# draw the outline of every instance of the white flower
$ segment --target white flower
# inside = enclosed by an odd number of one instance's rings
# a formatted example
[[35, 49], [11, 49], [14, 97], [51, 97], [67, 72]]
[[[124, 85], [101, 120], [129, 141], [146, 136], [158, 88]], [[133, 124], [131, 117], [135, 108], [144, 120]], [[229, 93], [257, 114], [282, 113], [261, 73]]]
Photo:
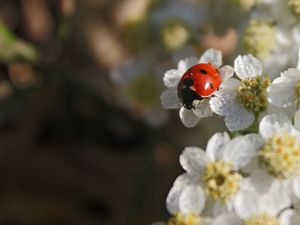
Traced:
[[281, 190], [279, 186], [275, 187], [274, 185], [267, 193], [263, 193], [256, 189], [252, 182], [248, 179], [244, 179], [242, 183], [243, 185], [234, 200], [234, 208], [235, 212], [225, 213], [220, 215], [213, 221], [212, 225], [266, 225], [266, 224], [273, 225], [297, 225], [289, 222], [292, 220], [284, 213], [280, 214], [282, 210], [292, 205], [286, 193]]
[[[289, 198], [293, 198], [294, 195], [298, 193], [300, 198], [300, 132], [295, 129], [289, 119], [284, 114], [272, 114], [266, 116], [260, 121], [259, 132], [265, 142], [258, 153], [258, 157], [260, 164], [256, 165], [249, 178], [248, 178], [258, 192], [265, 193], [270, 192], [271, 188], [278, 187], [282, 192], [286, 193]], [[242, 182], [241, 187], [248, 186], [248, 184], [243, 184]]]
[[[209, 103], [209, 98], [205, 98], [199, 102], [195, 109], [190, 110], [183, 107], [178, 97], [177, 87], [181, 78], [186, 71], [193, 66], [197, 64], [204, 63], [210, 63], [218, 69], [222, 64], [222, 57], [221, 52], [214, 49], [208, 49], [201, 57], [199, 60], [194, 57], [187, 58], [183, 60], [179, 61], [177, 69], [173, 69], [166, 72], [163, 79], [165, 85], [168, 89], [164, 91], [161, 95], [161, 102], [164, 108], [171, 109], [180, 108], [179, 114], [181, 119], [183, 123], [186, 127], [192, 127], [196, 125], [199, 121], [202, 118], [211, 116], [212, 114]], [[227, 79], [233, 75], [233, 68], [229, 66], [225, 66], [220, 69], [220, 73], [223, 79]]]
[[186, 173], [181, 175], [175, 180], [174, 184], [169, 193], [166, 202], [166, 206], [169, 212], [173, 217], [169, 219], [168, 223], [161, 222], [155, 225], [162, 224], [169, 224], [167, 225], [180, 224], [201, 225], [202, 217], [200, 217], [205, 205], [205, 198], [204, 193], [202, 188], [194, 182], [192, 177]]
[[216, 92], [214, 97], [210, 100], [210, 105], [213, 112], [222, 116], [225, 116], [225, 121], [227, 128], [231, 131], [243, 130], [247, 128], [255, 121], [255, 117], [258, 117], [260, 113], [266, 111], [267, 107], [266, 95], [265, 91], [268, 84], [268, 80], [261, 77], [262, 71], [262, 66], [258, 59], [250, 55], [238, 56], [234, 63], [234, 69], [236, 74], [241, 80], [230, 78], [224, 81], [221, 85], [220, 90]]
[[[137, 58], [130, 59], [124, 62], [111, 70], [110, 75], [111, 80], [117, 87], [116, 92], [118, 92], [115, 100], [123, 107], [127, 110], [135, 112], [131, 114], [136, 116], [140, 119], [142, 119], [151, 126], [156, 127], [163, 125], [166, 121], [168, 117], [167, 113], [161, 108], [159, 100], [159, 93], [161, 89], [159, 84], [158, 77], [151, 73], [150, 69], [152, 65], [152, 60], [141, 57]], [[136, 113], [136, 108], [140, 109], [138, 113]]]
[[[299, 7], [300, 5], [298, 0], [259, 0], [257, 5], [251, 12], [248, 19], [250, 26], [246, 27], [246, 30], [244, 23], [237, 26], [239, 28], [245, 29], [244, 35], [241, 39], [247, 53], [250, 53], [259, 58], [263, 64], [264, 70], [273, 80], [278, 72], [283, 70], [296, 63], [295, 56], [297, 53], [297, 48], [294, 47], [300, 45], [300, 26], [298, 22], [299, 20]], [[295, 12], [295, 8], [298, 13], [298, 18], [291, 12]], [[249, 29], [253, 27], [252, 32], [248, 33]], [[293, 2], [297, 4], [290, 4]], [[244, 33], [241, 30], [240, 33]], [[257, 23], [261, 25], [254, 24]]]
[[247, 224], [252, 225], [267, 225], [300, 225], [300, 212], [299, 203], [295, 205], [293, 209], [289, 208], [285, 208], [290, 206], [289, 202], [287, 202], [284, 195], [280, 190], [278, 191], [273, 190], [273, 191], [263, 196], [257, 195], [257, 193], [251, 193], [251, 191], [247, 193], [242, 198], [238, 197], [236, 201], [243, 201], [236, 204], [238, 208], [238, 206], [243, 204], [239, 211], [245, 211], [247, 214], [239, 212], [238, 215], [235, 213], [225, 213], [218, 216], [212, 221], [211, 225], [243, 225]]
[[231, 140], [227, 133], [216, 133], [209, 141], [207, 145], [206, 151], [196, 147], [187, 147], [180, 157], [180, 163], [186, 172], [182, 175], [178, 177], [168, 195], [167, 200], [167, 207], [170, 213], [174, 214], [180, 212], [191, 212], [198, 213], [203, 210], [206, 197], [207, 197], [207, 205], [204, 213], [211, 215], [216, 215], [222, 212], [232, 210], [232, 202], [239, 189], [239, 185], [243, 177], [239, 172], [240, 169], [246, 166], [262, 145], [262, 141], [259, 135], [251, 134], [244, 136], [238, 136]]
[[[284, 107], [290, 106], [294, 104], [300, 105], [300, 101], [300, 67], [300, 60], [298, 56], [298, 63], [297, 68], [291, 68], [281, 73], [281, 76], [273, 80], [272, 84], [270, 86], [267, 91], [268, 93], [268, 98], [269, 102], [277, 106]], [[300, 48], [298, 53], [300, 54]]]
[[[299, 214], [300, 214], [299, 210], [290, 209], [286, 209], [279, 207], [279, 209], [284, 210], [281, 212], [276, 209], [267, 209], [265, 213], [264, 208], [257, 206], [260, 205], [264, 206], [267, 208], [269, 205], [268, 199], [264, 200], [265, 201], [260, 201], [252, 206], [258, 209], [253, 212], [259, 214], [253, 215], [247, 219], [242, 219], [238, 217], [235, 213], [225, 213], [220, 215], [213, 220], [212, 225], [243, 225], [247, 224], [264, 225], [300, 225], [300, 218]], [[281, 202], [273, 201], [273, 205]], [[280, 207], [283, 204], [279, 204]], [[251, 202], [254, 203], [254, 201]]]
[[248, 180], [244, 180], [248, 185], [241, 186], [241, 190], [237, 195], [234, 202], [234, 208], [237, 215], [241, 220], [240, 223], [235, 223], [236, 225], [249, 224], [256, 224], [260, 225], [267, 224], [277, 225], [282, 224], [286, 224], [285, 222], [289, 220], [285, 217], [282, 217], [282, 213], [280, 216], [280, 212], [291, 205], [290, 201], [287, 194], [281, 190], [279, 186], [274, 186], [266, 193], [262, 193], [253, 186]]

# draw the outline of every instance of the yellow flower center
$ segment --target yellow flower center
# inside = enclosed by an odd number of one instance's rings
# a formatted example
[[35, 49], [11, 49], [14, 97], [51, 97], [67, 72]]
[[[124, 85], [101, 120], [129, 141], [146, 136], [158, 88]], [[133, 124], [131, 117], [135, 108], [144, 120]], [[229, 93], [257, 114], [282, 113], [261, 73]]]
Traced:
[[186, 25], [184, 23], [177, 21], [169, 21], [162, 30], [162, 39], [164, 44], [167, 48], [171, 50], [175, 50], [182, 47], [186, 44], [190, 37], [190, 32]]
[[274, 135], [263, 147], [260, 153], [260, 157], [261, 161], [266, 167], [269, 173], [278, 178], [283, 179], [287, 178], [292, 177], [299, 174], [300, 164], [300, 145], [297, 141], [295, 136], [291, 136], [290, 134], [285, 133], [280, 135]]
[[238, 87], [237, 94], [237, 101], [247, 109], [247, 110], [252, 112], [256, 115], [266, 110], [268, 105], [266, 89], [270, 84], [270, 79], [268, 78], [263, 78], [260, 76], [256, 76], [258, 77], [248, 79], [246, 80], [242, 80], [240, 86]]
[[157, 99], [159, 99], [159, 92], [157, 82], [153, 76], [149, 75], [137, 75], [129, 84], [126, 90], [128, 95], [132, 98], [138, 103], [149, 105], [153, 105], [158, 104], [158, 103]]
[[249, 28], [246, 28], [244, 36], [242, 40], [243, 45], [246, 52], [251, 54], [261, 59], [268, 57], [272, 52], [276, 46], [277, 41], [276, 38], [276, 31], [275, 27], [271, 23], [260, 21], [252, 21], [248, 27]]
[[257, 2], [257, 0], [231, 0], [231, 2], [234, 6], [235, 5], [244, 10], [249, 10], [253, 7], [254, 7]]
[[280, 225], [280, 221], [275, 217], [269, 216], [268, 214], [264, 213], [245, 221], [244, 224], [245, 225]]
[[190, 214], [184, 215], [186, 214], [177, 213], [174, 217], [170, 218], [168, 222], [167, 221], [167, 225], [201, 225], [201, 220], [200, 216], [194, 214]]
[[215, 200], [220, 200], [225, 202], [227, 201], [238, 192], [240, 183], [243, 177], [237, 172], [233, 170], [233, 165], [229, 163], [222, 161], [216, 161], [218, 162], [211, 163], [207, 165], [205, 171], [203, 179], [205, 186], [205, 192], [207, 196], [211, 196]]
[[288, 0], [288, 6], [292, 14], [298, 19], [300, 19], [300, 1], [298, 0]]

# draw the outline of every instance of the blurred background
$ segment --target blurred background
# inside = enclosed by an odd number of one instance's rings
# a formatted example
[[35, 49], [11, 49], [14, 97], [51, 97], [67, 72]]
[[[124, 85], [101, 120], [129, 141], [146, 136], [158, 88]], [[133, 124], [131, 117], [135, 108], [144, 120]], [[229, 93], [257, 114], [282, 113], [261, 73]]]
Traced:
[[214, 117], [201, 121], [196, 128], [188, 129], [183, 126], [178, 115], [178, 110], [166, 110], [161, 107], [159, 97], [164, 88], [162, 80], [165, 71], [177, 67], [178, 60], [191, 55], [198, 57], [210, 46], [223, 50], [225, 62], [229, 62], [236, 48], [237, 33], [228, 25], [216, 30], [212, 28], [213, 24], [208, 23], [211, 14], [207, 14], [210, 6], [208, 1], [192, 0], [11, 0], [0, 0], [0, 169], [1, 173], [0, 186], [0, 225], [94, 225], [99, 224], [122, 225], [145, 225], [169, 218], [165, 206], [165, 198], [174, 180], [182, 171], [178, 162], [178, 157], [184, 147], [193, 145], [204, 147], [207, 140], [215, 131], [225, 129], [221, 118]]

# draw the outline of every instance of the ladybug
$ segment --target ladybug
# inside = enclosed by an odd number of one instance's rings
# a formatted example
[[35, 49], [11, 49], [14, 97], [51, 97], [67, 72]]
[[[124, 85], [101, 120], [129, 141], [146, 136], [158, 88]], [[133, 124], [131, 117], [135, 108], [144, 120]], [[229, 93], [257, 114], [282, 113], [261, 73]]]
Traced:
[[202, 64], [197, 64], [188, 69], [183, 75], [178, 85], [178, 96], [180, 101], [185, 108], [190, 110], [195, 109], [194, 100], [198, 100], [200, 101], [205, 98], [212, 96], [219, 88], [221, 84], [222, 80], [220, 73], [212, 64], [208, 63], [204, 63]]

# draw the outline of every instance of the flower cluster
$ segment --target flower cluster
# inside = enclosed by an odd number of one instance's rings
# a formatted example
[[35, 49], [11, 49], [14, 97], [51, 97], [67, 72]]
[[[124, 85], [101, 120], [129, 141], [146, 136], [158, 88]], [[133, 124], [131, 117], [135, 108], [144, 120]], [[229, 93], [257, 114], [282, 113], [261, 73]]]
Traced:
[[[124, 37], [124, 43], [129, 51], [124, 53], [126, 60], [119, 60], [117, 66], [111, 72], [111, 79], [121, 92], [116, 95], [116, 99], [123, 106], [128, 109], [139, 118], [144, 119], [148, 124], [158, 126], [167, 121], [167, 115], [160, 110], [155, 93], [160, 93], [159, 75], [171, 64], [186, 56], [198, 54], [203, 48], [216, 47], [220, 49], [229, 57], [234, 57], [239, 54], [249, 53], [260, 61], [264, 69], [263, 79], [267, 74], [271, 80], [276, 78], [278, 71], [282, 71], [295, 64], [297, 51], [294, 46], [300, 46], [300, 27], [299, 23], [300, 13], [300, 5], [299, 0], [211, 0], [207, 1], [189, 0], [175, 0], [153, 1], [146, 0], [142, 11], [135, 20], [123, 18], [120, 30]], [[232, 129], [241, 129], [251, 123], [259, 113], [266, 110], [264, 93], [255, 99], [261, 103], [257, 105], [248, 104], [246, 99], [239, 99], [247, 108], [251, 108], [253, 115], [240, 109], [239, 113], [244, 116], [239, 122], [244, 124], [237, 125], [231, 124]], [[208, 109], [198, 115], [198, 109], [193, 114], [189, 111], [182, 110], [181, 114], [184, 118], [188, 115], [190, 121], [183, 120], [187, 126], [194, 126], [200, 118], [210, 116], [211, 112]], [[248, 94], [248, 85], [264, 89], [268, 82], [258, 81], [258, 85], [254, 82], [242, 81], [244, 85], [239, 92], [242, 98]], [[235, 120], [233, 116], [224, 115], [228, 124]], [[185, 60], [188, 65], [196, 62]], [[174, 100], [172, 107], [179, 107]], [[236, 71], [237, 78], [244, 79], [240, 77]], [[137, 86], [144, 87], [139, 90]], [[168, 103], [167, 107], [171, 107]]]
[[[299, 46], [300, 42], [299, 34], [300, 30], [299, 23], [299, 1], [288, 0], [284, 1], [280, 0], [260, 0], [251, 14], [249, 25], [246, 29], [242, 41], [245, 51], [254, 54], [261, 59], [266, 70], [270, 73], [276, 73], [276, 71], [285, 69], [289, 66], [296, 63], [295, 56], [297, 49], [293, 46]], [[252, 34], [248, 33], [249, 29], [254, 28], [259, 26], [262, 27], [263, 31], [257, 30]], [[262, 37], [262, 32], [265, 34], [263, 39], [259, 39], [258, 36]], [[256, 41], [251, 41], [252, 37], [256, 37]], [[264, 52], [265, 50], [266, 54], [260, 54]]]
[[[213, 135], [207, 143], [206, 150], [196, 147], [186, 147], [180, 156], [180, 163], [185, 172], [176, 179], [166, 199], [166, 206], [172, 217], [166, 222], [160, 222], [154, 224], [181, 225], [294, 225], [300, 224], [300, 99], [300, 65], [282, 72], [280, 76], [272, 75], [275, 79], [265, 76], [261, 62], [250, 54], [236, 57], [232, 67], [228, 65], [222, 67], [222, 57], [221, 52], [214, 49], [207, 49], [199, 59], [189, 58], [180, 61], [177, 69], [166, 71], [164, 78], [164, 83], [167, 88], [161, 95], [162, 105], [166, 108], [180, 108], [179, 115], [184, 125], [188, 127], [194, 127], [200, 119], [210, 116], [214, 113], [224, 117], [225, 124], [230, 132], [217, 133]], [[201, 71], [197, 73], [192, 70], [197, 64], [213, 66], [222, 80], [218, 90], [207, 96], [202, 96], [208, 83], [213, 83], [213, 75], [211, 71]], [[193, 100], [192, 107], [186, 108], [185, 99]]]
[[186, 147], [180, 157], [180, 163], [185, 172], [176, 179], [167, 197], [166, 203], [168, 211], [174, 216], [169, 219], [166, 224], [171, 225], [200, 225], [204, 224], [223, 225], [253, 225], [262, 225], [266, 224], [275, 225], [295, 225], [300, 223], [299, 203], [300, 193], [300, 133], [284, 114], [272, 114], [264, 116], [259, 125], [259, 133], [242, 135], [231, 138], [226, 132], [213, 135], [207, 144], [206, 151], [196, 147]]
[[235, 53], [240, 54], [242, 51], [253, 55], [261, 60], [266, 72], [272, 74], [279, 70], [283, 70], [295, 63], [295, 56], [297, 49], [293, 48], [300, 45], [300, 27], [299, 23], [300, 15], [300, 5], [299, 0], [211, 0], [207, 2], [207, 7], [205, 19], [210, 26], [221, 35], [226, 32], [226, 30], [234, 28], [239, 37], [239, 43]]

